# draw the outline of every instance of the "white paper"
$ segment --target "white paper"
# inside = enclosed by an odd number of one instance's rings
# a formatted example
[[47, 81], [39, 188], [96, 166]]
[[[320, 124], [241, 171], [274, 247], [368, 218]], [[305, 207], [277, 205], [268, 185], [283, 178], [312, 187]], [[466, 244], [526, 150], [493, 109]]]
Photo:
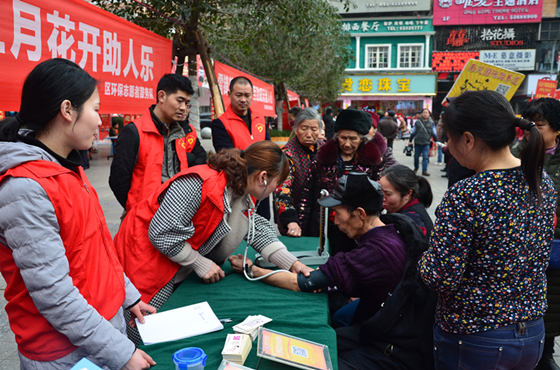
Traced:
[[146, 316], [144, 316], [145, 324], [140, 324], [137, 318], [136, 323], [143, 341], [145, 345], [177, 340], [224, 329], [222, 325], [207, 302], [203, 302], [196, 304]]

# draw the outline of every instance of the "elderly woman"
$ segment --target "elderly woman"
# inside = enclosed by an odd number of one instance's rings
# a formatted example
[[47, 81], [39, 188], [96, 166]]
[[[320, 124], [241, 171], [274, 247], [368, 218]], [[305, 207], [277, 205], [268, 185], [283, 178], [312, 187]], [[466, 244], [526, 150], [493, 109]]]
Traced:
[[[378, 132], [370, 139], [367, 134], [372, 126], [371, 116], [366, 112], [348, 109], [340, 112], [335, 125], [335, 136], [324, 144], [318, 151], [316, 161], [316, 168], [314, 172], [314, 200], [319, 199], [321, 190], [326, 189], [329, 193], [333, 192], [338, 179], [349, 172], [366, 172], [371, 180], [378, 181], [384, 166], [383, 155], [386, 151], [387, 146], [383, 137]], [[331, 217], [329, 217], [329, 229], [328, 233], [331, 256], [341, 251], [349, 251], [357, 244], [336, 226]], [[319, 232], [319, 207], [314, 207], [310, 228], [316, 236]]]
[[281, 234], [294, 237], [305, 236], [310, 236], [314, 234], [309, 228], [309, 222], [311, 211], [314, 206], [314, 200], [312, 190], [312, 166], [318, 147], [322, 145], [323, 141], [318, 141], [318, 137], [323, 127], [321, 118], [315, 108], [305, 108], [297, 114], [292, 128], [294, 136], [284, 147], [284, 151], [288, 157], [290, 169], [290, 173], [288, 177], [276, 191], [275, 204], [277, 212], [277, 222]]

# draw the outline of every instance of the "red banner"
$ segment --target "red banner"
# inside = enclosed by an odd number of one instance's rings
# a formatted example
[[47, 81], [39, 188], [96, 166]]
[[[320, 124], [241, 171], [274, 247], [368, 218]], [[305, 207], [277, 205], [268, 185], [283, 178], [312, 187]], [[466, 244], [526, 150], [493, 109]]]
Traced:
[[172, 41], [157, 35], [82, 0], [1, 0], [2, 8], [0, 15], [0, 79], [3, 84], [0, 94], [0, 109], [19, 111], [22, 86], [27, 75], [39, 63], [47, 59], [59, 57], [68, 59], [77, 63], [99, 81], [98, 87], [101, 101], [100, 113], [141, 113], [150, 105], [155, 103], [157, 82], [165, 73], [169, 73], [172, 53]]
[[217, 61], [214, 61], [214, 69], [220, 90], [224, 103], [225, 108], [229, 107], [230, 101], [228, 95], [230, 81], [236, 77], [241, 76], [248, 78], [253, 83], [253, 100], [250, 108], [256, 112], [263, 116], [272, 117], [276, 116], [275, 107], [274, 89], [272, 85], [266, 83], [254, 77], [228, 66]]
[[477, 51], [470, 52], [432, 52], [432, 71], [437, 72], [460, 72], [466, 64], [469, 59], [479, 59], [479, 52]]
[[539, 79], [537, 85], [536, 91], [534, 96], [533, 99], [537, 99], [545, 97], [551, 98], [555, 98], [556, 95], [557, 81], [552, 80], [548, 79]]
[[541, 23], [543, 0], [534, 0], [436, 0], [433, 4], [433, 26], [458, 25], [472, 25], [483, 24], [490, 25], [520, 23]]

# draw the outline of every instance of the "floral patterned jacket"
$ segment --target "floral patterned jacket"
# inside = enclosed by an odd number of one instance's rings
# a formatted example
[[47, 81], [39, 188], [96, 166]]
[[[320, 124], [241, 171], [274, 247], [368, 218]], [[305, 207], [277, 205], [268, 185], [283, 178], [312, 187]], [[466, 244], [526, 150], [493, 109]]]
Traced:
[[276, 189], [275, 200], [275, 207], [277, 224], [282, 235], [286, 235], [287, 231], [287, 225], [292, 222], [297, 222], [302, 230], [302, 236], [311, 236], [309, 230], [309, 218], [314, 206], [312, 173], [315, 157], [317, 152], [316, 148], [321, 147], [324, 143], [322, 140], [318, 141], [315, 148], [309, 149], [301, 145], [295, 136], [282, 148], [289, 160], [290, 172], [283, 184]]

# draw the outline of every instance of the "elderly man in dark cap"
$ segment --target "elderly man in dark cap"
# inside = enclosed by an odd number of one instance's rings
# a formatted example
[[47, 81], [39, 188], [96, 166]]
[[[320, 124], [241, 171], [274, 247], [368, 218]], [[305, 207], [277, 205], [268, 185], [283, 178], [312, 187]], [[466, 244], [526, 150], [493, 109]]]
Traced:
[[[333, 326], [339, 326], [339, 369], [427, 369], [432, 359], [431, 345], [436, 296], [430, 296], [430, 292], [421, 281], [416, 268], [419, 257], [429, 246], [418, 226], [406, 216], [395, 214], [381, 216], [383, 197], [380, 185], [363, 173], [350, 173], [339, 179], [332, 194], [318, 201], [322, 206], [332, 208], [334, 212], [334, 223], [356, 242], [356, 248], [351, 251], [332, 256], [322, 265], [308, 276], [287, 272], [274, 274], [263, 279], [266, 283], [293, 291], [314, 292], [327, 287], [335, 287], [347, 297], [361, 297], [339, 310], [333, 317]], [[234, 270], [240, 273], [245, 269], [249, 276], [261, 277], [272, 271], [255, 266], [248, 258], [243, 265], [243, 254], [228, 258]], [[410, 319], [423, 321], [411, 325]], [[371, 330], [378, 327], [384, 334]]]
[[[383, 156], [387, 148], [385, 140], [381, 134], [375, 134], [371, 139], [368, 134], [372, 125], [371, 116], [366, 112], [351, 109], [347, 109], [340, 112], [335, 125], [335, 134], [333, 138], [325, 143], [318, 151], [316, 158], [316, 167], [313, 172], [313, 187], [314, 199], [319, 199], [321, 190], [326, 189], [329, 193], [334, 190], [337, 179], [350, 172], [366, 173], [371, 180], [377, 181], [384, 166]], [[330, 216], [328, 237], [332, 255], [342, 251], [347, 251], [355, 247], [355, 242], [346, 236], [332, 221]], [[316, 230], [316, 237], [319, 232], [319, 207], [314, 207], [311, 214], [309, 230]]]

